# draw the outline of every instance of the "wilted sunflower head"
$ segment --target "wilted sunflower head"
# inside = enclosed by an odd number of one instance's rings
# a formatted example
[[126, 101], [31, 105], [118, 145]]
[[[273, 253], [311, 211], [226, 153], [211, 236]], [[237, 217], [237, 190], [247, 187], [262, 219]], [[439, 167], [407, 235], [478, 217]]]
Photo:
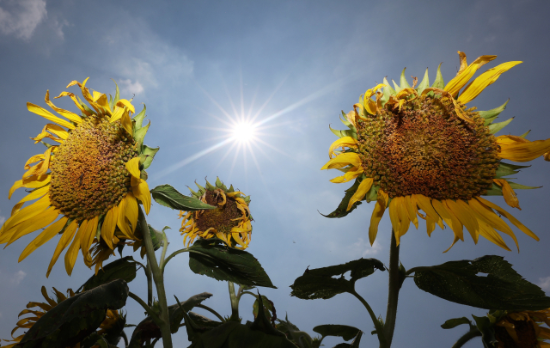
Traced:
[[459, 52], [461, 65], [457, 75], [445, 86], [439, 66], [435, 82], [430, 86], [427, 70], [421, 83], [414, 77], [412, 86], [408, 83], [403, 69], [399, 85], [390, 86], [387, 80], [366, 92], [342, 121], [349, 129], [344, 131], [332, 130], [339, 138], [329, 149], [329, 160], [321, 169], [339, 169], [345, 174], [330, 180], [336, 184], [355, 180], [339, 207], [327, 217], [344, 217], [363, 200], [377, 202], [372, 215], [369, 231], [370, 243], [374, 242], [382, 215], [388, 206], [397, 245], [412, 223], [418, 228], [418, 216], [426, 220], [429, 236], [437, 224], [443, 229], [443, 221], [454, 231], [454, 241], [463, 240], [464, 225], [476, 243], [480, 235], [510, 251], [496, 229], [509, 235], [518, 243], [512, 230], [495, 212], [503, 215], [526, 234], [538, 240], [534, 234], [506, 211], [481, 197], [483, 195], [502, 195], [508, 205], [519, 209], [519, 203], [513, 189], [534, 188], [514, 183], [503, 177], [516, 173], [524, 167], [503, 162], [504, 159], [519, 162], [530, 161], [550, 151], [550, 139], [530, 142], [523, 136], [504, 135], [497, 137], [493, 136], [513, 119], [498, 123], [493, 122], [505, 108], [508, 100], [500, 107], [487, 111], [477, 111], [475, 107], [466, 106], [503, 73], [521, 62], [508, 62], [488, 70], [469, 83], [479, 67], [493, 60], [497, 56], [481, 56], [468, 66], [465, 53]]
[[544, 310], [515, 312], [509, 313], [495, 324], [495, 337], [497, 340], [496, 348], [546, 348], [550, 347], [550, 343], [543, 340], [550, 340], [550, 328], [541, 326], [545, 324], [550, 327], [550, 308]]
[[239, 191], [235, 191], [232, 185], [228, 189], [218, 178], [214, 187], [206, 180], [206, 188], [196, 184], [199, 188], [198, 192], [191, 190], [192, 195], [203, 202], [216, 207], [216, 209], [206, 210], [202, 210], [191, 212], [180, 212], [180, 217], [183, 217], [181, 231], [184, 236], [184, 243], [191, 244], [198, 237], [206, 239], [216, 237], [222, 240], [230, 246], [240, 249], [246, 249], [251, 239], [252, 228], [251, 223], [252, 217], [249, 210], [250, 196], [245, 196]]
[[[72, 92], [62, 92], [57, 98], [69, 96], [80, 111], [80, 115], [57, 107], [51, 101], [47, 90], [44, 102], [65, 119], [63, 119], [32, 103], [27, 103], [28, 110], [54, 123], [48, 123], [34, 140], [46, 146], [46, 152], [31, 157], [25, 165], [25, 172], [21, 180], [16, 181], [10, 190], [9, 198], [16, 189], [23, 187], [32, 191], [14, 206], [11, 216], [0, 229], [0, 243], [10, 244], [24, 235], [45, 228], [25, 249], [18, 260], [21, 261], [40, 246], [58, 234], [62, 234], [48, 269], [47, 276], [63, 250], [69, 248], [65, 256], [65, 265], [68, 275], [72, 272], [79, 250], [82, 250], [85, 263], [89, 268], [94, 263], [90, 251], [92, 244], [103, 243], [112, 251], [121, 238], [135, 240], [134, 232], [138, 218], [138, 201], [149, 212], [151, 201], [145, 170], [150, 164], [157, 150], [142, 144], [149, 125], [142, 126], [145, 110], [130, 118], [135, 111], [131, 101], [119, 98], [118, 85], [114, 98], [85, 87], [87, 79], [82, 83], [73, 80], [67, 87], [77, 85], [89, 106]], [[38, 200], [23, 208], [24, 203]], [[45, 139], [53, 140], [54, 144], [46, 143]]]

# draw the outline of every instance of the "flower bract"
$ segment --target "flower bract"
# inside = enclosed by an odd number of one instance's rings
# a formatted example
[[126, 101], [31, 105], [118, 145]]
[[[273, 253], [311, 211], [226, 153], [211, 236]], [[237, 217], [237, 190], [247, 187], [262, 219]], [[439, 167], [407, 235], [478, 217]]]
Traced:
[[[125, 240], [138, 240], [134, 233], [138, 218], [138, 205], [141, 201], [147, 214], [152, 203], [144, 169], [148, 167], [158, 149], [152, 149], [143, 144], [143, 139], [150, 125], [142, 126], [145, 110], [131, 118], [135, 110], [130, 100], [120, 99], [117, 85], [115, 98], [86, 88], [87, 78], [84, 82], [72, 81], [67, 87], [78, 85], [87, 104], [72, 92], [62, 92], [57, 98], [69, 96], [79, 110], [80, 115], [55, 106], [46, 91], [45, 101], [60, 117], [41, 107], [27, 102], [28, 110], [50, 121], [33, 140], [46, 145], [46, 151], [31, 157], [25, 165], [25, 172], [20, 180], [16, 181], [9, 192], [9, 198], [20, 187], [31, 191], [13, 207], [11, 215], [0, 229], [0, 244], [10, 244], [27, 234], [44, 229], [21, 253], [20, 262], [36, 249], [59, 234], [60, 238], [47, 271], [47, 277], [63, 250], [68, 249], [65, 255], [65, 269], [70, 276], [80, 249], [87, 267], [96, 266], [96, 272], [104, 260], [112, 254], [115, 246]], [[91, 256], [90, 250], [100, 242], [104, 247], [102, 253]], [[51, 140], [55, 144], [45, 143], [45, 139]]]
[[231, 247], [242, 249], [248, 248], [251, 238], [252, 228], [251, 223], [252, 217], [249, 210], [250, 196], [245, 196], [239, 191], [235, 191], [232, 185], [228, 188], [217, 178], [215, 186], [206, 181], [205, 188], [197, 184], [199, 190], [196, 192], [190, 189], [193, 196], [199, 199], [203, 202], [216, 207], [216, 209], [208, 210], [201, 210], [190, 212], [180, 212], [180, 217], [183, 217], [182, 226], [180, 230], [184, 236], [184, 244], [190, 245], [197, 237], [207, 239], [216, 237], [222, 240]]
[[344, 174], [331, 180], [336, 183], [355, 181], [337, 210], [327, 217], [343, 217], [358, 206], [362, 200], [376, 201], [369, 228], [369, 238], [371, 245], [376, 238], [379, 222], [388, 208], [397, 246], [412, 222], [418, 229], [418, 217], [425, 219], [429, 236], [438, 224], [442, 229], [445, 222], [452, 230], [455, 236], [451, 247], [459, 240], [463, 240], [463, 227], [467, 230], [476, 244], [480, 235], [501, 247], [510, 250], [498, 232], [510, 235], [518, 246], [516, 237], [511, 229], [499, 215], [503, 216], [523, 232], [537, 240], [536, 235], [505, 210], [481, 197], [485, 195], [501, 195], [509, 206], [520, 209], [519, 202], [514, 190], [536, 188], [515, 183], [506, 177], [526, 167], [505, 162], [528, 162], [550, 151], [550, 139], [531, 141], [526, 139], [527, 133], [520, 136], [508, 135], [494, 135], [512, 121], [494, 122], [509, 102], [489, 111], [478, 111], [476, 107], [466, 106], [503, 73], [522, 62], [516, 61], [504, 63], [486, 71], [470, 82], [471, 78], [482, 65], [494, 60], [497, 56], [481, 56], [469, 65], [465, 53], [459, 52], [461, 66], [456, 76], [445, 85], [439, 67], [434, 83], [430, 86], [427, 69], [421, 83], [415, 77], [411, 87], [403, 72], [399, 83], [392, 88], [385, 77], [382, 83], [365, 92], [349, 113], [343, 113], [343, 122], [349, 130], [332, 130], [339, 138], [329, 148], [330, 159], [321, 169], [339, 169]]

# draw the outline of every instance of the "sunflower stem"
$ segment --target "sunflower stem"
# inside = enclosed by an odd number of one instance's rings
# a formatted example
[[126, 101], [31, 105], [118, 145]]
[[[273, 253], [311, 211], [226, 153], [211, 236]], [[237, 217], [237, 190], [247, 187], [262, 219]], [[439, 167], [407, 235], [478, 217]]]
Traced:
[[353, 295], [362, 303], [369, 313], [370, 316], [376, 329], [377, 334], [382, 347], [386, 342], [384, 328], [380, 321], [376, 318], [376, 316], [374, 312], [366, 300], [355, 291], [355, 288], [354, 291], [350, 293]]
[[190, 251], [189, 250], [189, 248], [185, 248], [176, 251], [169, 255], [160, 266], [161, 272], [164, 273], [164, 270], [167, 263], [174, 257], [181, 253]]
[[153, 298], [152, 279], [152, 273], [150, 264], [147, 261], [147, 268], [145, 273], [147, 278], [148, 300], [148, 305], [151, 306], [153, 305]]
[[230, 320], [240, 322], [238, 306], [239, 306], [239, 299], [236, 294], [235, 291], [234, 283], [230, 281], [228, 281], [228, 286], [230, 298], [231, 307], [232, 313], [230, 319]]
[[163, 348], [172, 348], [172, 340], [170, 328], [169, 312], [168, 311], [167, 300], [163, 280], [163, 275], [157, 262], [151, 237], [144, 213], [140, 205], [139, 210], [139, 222], [145, 245], [148, 263], [150, 265], [157, 292], [158, 300], [159, 300], [160, 312], [159, 317], [160, 325], [159, 325], [163, 341]]
[[482, 336], [481, 332], [476, 328], [478, 327], [473, 327], [469, 330], [471, 331], [466, 332], [463, 336], [458, 339], [456, 343], [451, 347], [454, 348], [458, 348], [462, 347], [465, 343], [472, 339], [476, 337], [480, 337]]
[[168, 245], [169, 243], [165, 232], [163, 231], [162, 230], [163, 241], [163, 245], [160, 262], [160, 267], [162, 271], [163, 269], [163, 267], [165, 263], [165, 258], [167, 250]]
[[213, 309], [205, 305], [199, 304], [198, 304], [194, 306], [200, 308], [201, 308], [206, 310], [210, 312], [216, 316], [222, 323], [226, 321], [222, 316]]
[[399, 246], [397, 246], [394, 230], [392, 228], [391, 239], [389, 269], [389, 283], [388, 300], [385, 324], [384, 327], [384, 334], [385, 342], [380, 344], [382, 348], [387, 348], [391, 347], [396, 321], [396, 317], [399, 291], [401, 287], [404, 277], [400, 272], [399, 265]]

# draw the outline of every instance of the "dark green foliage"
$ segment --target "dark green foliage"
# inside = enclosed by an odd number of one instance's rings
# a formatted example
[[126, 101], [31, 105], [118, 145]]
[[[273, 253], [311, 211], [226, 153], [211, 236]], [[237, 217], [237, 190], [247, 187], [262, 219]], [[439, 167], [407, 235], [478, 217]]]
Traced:
[[167, 185], [161, 185], [156, 187], [150, 191], [152, 195], [154, 200], [161, 205], [177, 210], [186, 211], [216, 209], [216, 207], [207, 204], [196, 198], [183, 195], [170, 185], [166, 184]]
[[460, 325], [465, 324], [471, 325], [471, 321], [465, 317], [460, 317], [462, 318], [455, 318], [447, 320], [444, 324], [443, 324], [440, 326], [444, 329], [450, 329]]
[[361, 181], [362, 180], [356, 179], [354, 184], [350, 188], [345, 191], [345, 195], [341, 202], [335, 211], [327, 215], [322, 215], [328, 218], [340, 218], [346, 216], [359, 206], [361, 203], [360, 201], [353, 204], [353, 205], [349, 211], [347, 211], [347, 207], [351, 198], [356, 191]]
[[229, 281], [247, 286], [258, 286], [276, 288], [272, 283], [269, 277], [256, 258], [248, 252], [228, 247], [219, 239], [213, 238], [211, 239], [198, 239], [189, 249], [189, 267], [194, 273], [205, 275], [218, 280]]
[[91, 277], [81, 286], [82, 291], [86, 291], [95, 288], [100, 285], [105, 284], [117, 279], [122, 279], [129, 283], [136, 277], [137, 265], [132, 256], [127, 256], [117, 260], [108, 264], [98, 271], [98, 274]]
[[[500, 256], [490, 255], [473, 260], [451, 261], [440, 265], [428, 267], [420, 267], [415, 271], [414, 280], [419, 288], [434, 295], [450, 301], [475, 307], [490, 309], [515, 310], [538, 310], [550, 307], [550, 297], [546, 297], [544, 292], [537, 286], [527, 281], [512, 269], [511, 265]], [[478, 275], [478, 273], [488, 274], [486, 276]]]
[[333, 336], [342, 337], [346, 341], [350, 340], [356, 336], [360, 330], [354, 327], [349, 326], [345, 325], [321, 325], [313, 328], [313, 332], [314, 331], [318, 333], [323, 337], [329, 336]]
[[[340, 265], [332, 266], [309, 270], [307, 268], [303, 275], [296, 279], [293, 285], [291, 285], [292, 290], [291, 295], [303, 299], [328, 299], [338, 294], [345, 292], [354, 292], [354, 285], [356, 281], [373, 273], [377, 269], [384, 271], [384, 267], [381, 261], [374, 259], [359, 259]], [[345, 279], [344, 273], [351, 271], [351, 280]], [[334, 277], [339, 275], [339, 279]]]

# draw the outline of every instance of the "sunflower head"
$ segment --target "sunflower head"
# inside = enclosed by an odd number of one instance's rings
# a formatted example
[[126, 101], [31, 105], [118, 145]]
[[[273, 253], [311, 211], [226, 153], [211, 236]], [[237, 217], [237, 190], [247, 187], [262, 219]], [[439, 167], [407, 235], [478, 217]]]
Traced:
[[[15, 182], [10, 191], [9, 198], [16, 189], [23, 187], [32, 191], [14, 206], [11, 216], [0, 229], [0, 243], [10, 244], [24, 235], [45, 228], [24, 250], [19, 261], [25, 258], [37, 248], [57, 235], [61, 235], [48, 270], [48, 276], [62, 251], [68, 247], [65, 259], [66, 272], [71, 275], [79, 250], [82, 250], [85, 264], [90, 267], [102, 263], [122, 239], [138, 240], [134, 233], [137, 223], [138, 204], [142, 204], [148, 214], [151, 203], [146, 171], [158, 149], [152, 149], [142, 143], [150, 124], [143, 126], [145, 108], [134, 117], [135, 109], [130, 100], [120, 99], [118, 85], [114, 97], [90, 90], [86, 86], [87, 78], [84, 82], [72, 81], [67, 87], [78, 86], [86, 103], [71, 92], [62, 92], [57, 98], [69, 96], [79, 110], [79, 114], [59, 108], [53, 104], [47, 90], [45, 101], [60, 117], [41, 107], [27, 102], [28, 110], [45, 118], [50, 121], [36, 137], [31, 139], [46, 145], [45, 153], [33, 156], [27, 161], [22, 179]], [[92, 257], [90, 252], [93, 244], [103, 244], [110, 252], [103, 249], [101, 255]], [[22, 205], [33, 200], [38, 200], [26, 207]], [[54, 143], [45, 143], [46, 138]]]
[[509, 313], [496, 323], [495, 328], [495, 337], [497, 340], [496, 348], [535, 348], [550, 347], [550, 343], [544, 341], [550, 339], [550, 329], [541, 325], [550, 326], [550, 309], [544, 309], [546, 310], [514, 312]]
[[222, 240], [230, 246], [242, 249], [247, 248], [251, 238], [252, 228], [251, 223], [252, 217], [249, 210], [250, 196], [245, 196], [239, 191], [235, 191], [232, 185], [228, 188], [217, 178], [215, 186], [206, 181], [206, 187], [196, 184], [199, 190], [196, 192], [190, 189], [193, 196], [199, 199], [203, 202], [216, 207], [216, 209], [208, 210], [202, 210], [191, 212], [180, 212], [180, 217], [183, 217], [181, 231], [184, 236], [184, 242], [188, 245], [194, 241], [196, 237], [207, 239], [216, 237]]
[[503, 162], [504, 159], [520, 162], [530, 161], [547, 153], [550, 148], [550, 139], [530, 142], [523, 136], [493, 136], [513, 119], [495, 124], [495, 119], [504, 109], [507, 103], [490, 111], [477, 111], [476, 107], [466, 106], [503, 73], [521, 62], [507, 62], [485, 72], [468, 84], [479, 67], [493, 60], [497, 56], [481, 56], [468, 65], [465, 54], [459, 52], [461, 64], [459, 72], [449, 83], [444, 84], [439, 66], [434, 83], [430, 86], [427, 69], [421, 83], [415, 77], [411, 86], [405, 77], [405, 69], [401, 75], [400, 84], [393, 82], [393, 89], [386, 78], [378, 85], [361, 95], [353, 110], [343, 116], [342, 122], [349, 128], [342, 131], [330, 129], [339, 137], [329, 148], [329, 160], [321, 169], [337, 169], [345, 173], [331, 180], [336, 183], [355, 181], [337, 210], [327, 217], [341, 217], [353, 210], [363, 200], [376, 202], [369, 229], [369, 238], [372, 245], [376, 236], [379, 222], [384, 212], [388, 207], [397, 243], [408, 230], [411, 222], [418, 228], [418, 217], [426, 220], [429, 235], [438, 224], [443, 229], [443, 221], [453, 230], [455, 237], [453, 243], [462, 239], [464, 226], [477, 244], [479, 234], [509, 251], [496, 229], [510, 235], [517, 242], [513, 233], [494, 211], [504, 216], [525, 233], [536, 239], [534, 234], [513, 217], [496, 205], [483, 199], [481, 195], [502, 195], [510, 207], [520, 208], [514, 189], [535, 188], [514, 183], [505, 177], [525, 167]]

